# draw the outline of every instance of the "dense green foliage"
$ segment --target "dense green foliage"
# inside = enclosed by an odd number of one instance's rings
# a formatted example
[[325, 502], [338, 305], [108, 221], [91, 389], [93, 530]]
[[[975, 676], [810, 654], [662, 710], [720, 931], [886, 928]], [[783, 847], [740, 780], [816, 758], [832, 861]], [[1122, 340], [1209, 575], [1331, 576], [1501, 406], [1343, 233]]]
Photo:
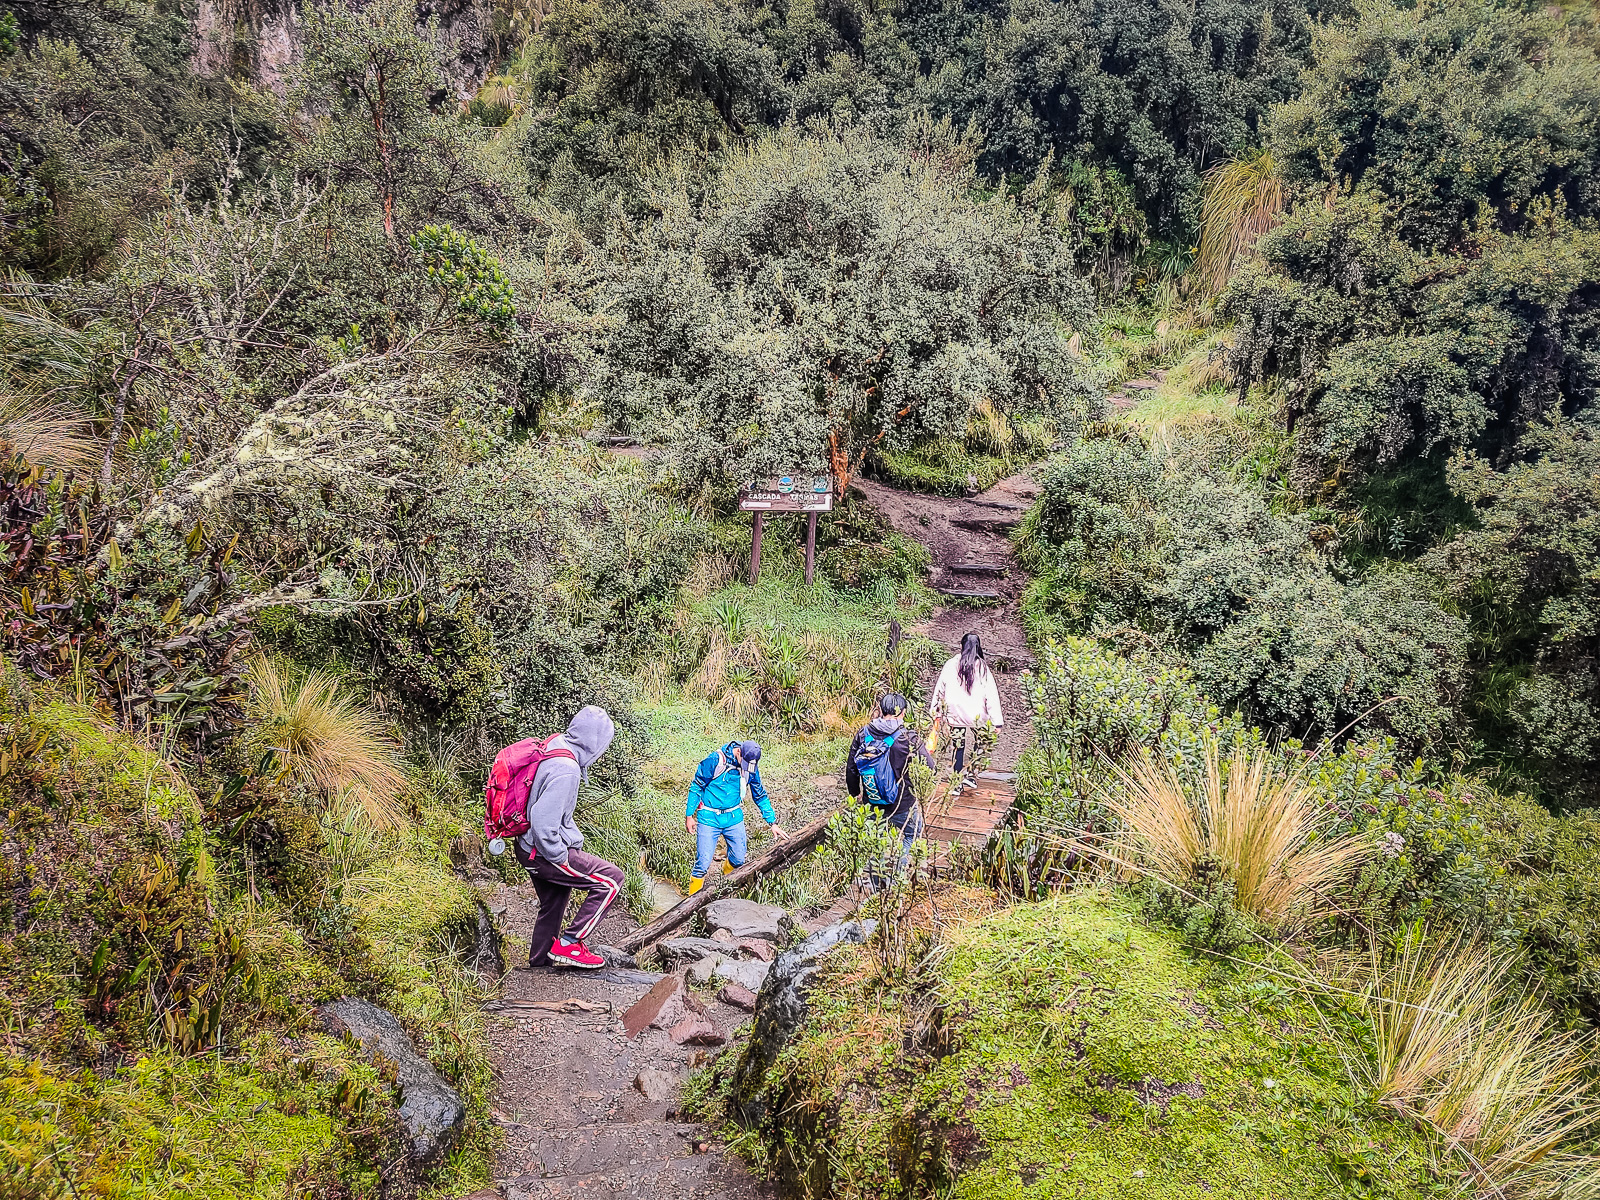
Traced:
[[719, 0], [622, 5], [599, 0], [559, 0], [516, 68], [527, 98], [527, 113], [515, 126], [532, 176], [557, 201], [595, 221], [610, 196], [638, 197], [637, 164], [663, 152], [702, 153], [735, 143], [769, 124], [820, 117], [858, 122], [881, 131], [899, 130], [927, 113], [982, 132], [979, 167], [988, 178], [1032, 177], [1043, 163], [1055, 163], [1052, 184], [1084, 265], [1111, 288], [1119, 288], [1153, 232], [1176, 242], [1197, 228], [1202, 170], [1248, 145], [1269, 105], [1290, 95], [1306, 46], [1306, 9], [1298, 3], [1222, 0], [1186, 10], [1077, 0], [933, 3], [854, 0], [828, 5]]
[[1400, 565], [1351, 581], [1319, 547], [1316, 524], [1304, 516], [1275, 515], [1259, 490], [1194, 457], [1148, 450], [1139, 443], [1092, 439], [1058, 457], [1044, 476], [1042, 496], [1024, 531], [1027, 558], [1038, 573], [1030, 585], [1028, 610], [1037, 634], [1052, 629], [1151, 642], [1190, 661], [1202, 687], [1222, 705], [1242, 707], [1251, 720], [1308, 739], [1389, 731], [1413, 747], [1438, 742], [1451, 732], [1466, 640], [1461, 621], [1441, 608], [1430, 581], [1416, 570]]
[[[23, 1195], [162, 1194], [373, 1194], [396, 1153], [392, 1082], [313, 1026], [316, 1004], [349, 993], [386, 1004], [470, 1104], [464, 1142], [430, 1179], [383, 1177], [385, 1196], [479, 1184], [492, 1151], [478, 978], [467, 959], [482, 913], [468, 880], [478, 785], [495, 749], [605, 703], [622, 731], [579, 802], [595, 844], [628, 867], [628, 899], [642, 910], [653, 875], [685, 877], [680, 778], [730, 726], [768, 739], [775, 770], [830, 771], [879, 692], [919, 693], [935, 651], [913, 633], [883, 655], [883, 627], [928, 615], [927, 557], [843, 492], [856, 472], [957, 495], [1056, 452], [1019, 539], [1038, 671], [1020, 825], [967, 867], [1029, 899], [1084, 875], [1081, 848], [1115, 835], [1106, 762], [1148, 749], [1194, 787], [1207, 744], [1244, 745], [1313, 786], [1331, 831], [1366, 838], [1372, 852], [1295, 931], [1307, 948], [1390, 954], [1441, 931], [1520, 950], [1522, 977], [1572, 1026], [1600, 1021], [1600, 840], [1592, 814], [1550, 814], [1600, 801], [1600, 458], [1594, 437], [1600, 259], [1600, 74], [1590, 16], [1510, 5], [1216, 0], [1165, 8], [1123, 0], [535, 0], [488, 13], [505, 56], [482, 82], [413, 0], [304, 5], [281, 96], [242, 78], [198, 76], [190, 10], [164, 0], [66, 6], [25, 1], [0, 14], [0, 725], [0, 990], [11, 1013], [0, 1101], [0, 1187]], [[1004, 913], [927, 964], [939, 998], [900, 977], [870, 1032], [859, 978], [837, 977], [836, 1000], [774, 1082], [803, 1112], [783, 1170], [875, 1196], [917, 1180], [967, 1191], [1126, 1190], [1128, 1170], [1170, 1195], [1424, 1191], [1420, 1134], [1377, 1114], [1308, 1031], [1311, 1010], [1183, 955], [1256, 947], [1274, 931], [1233, 909], [1217, 873], [1188, 895], [1153, 886]], [[732, 493], [755, 476], [832, 469], [841, 503], [821, 531], [816, 585], [801, 583], [794, 521], [772, 521], [765, 583], [734, 583], [747, 542]], [[1239, 252], [1219, 306], [1187, 277], [1210, 167], [1238, 158], [1270, 231]], [[264, 650], [283, 699], [317, 667], [324, 725], [393, 788], [363, 798], [352, 773], [313, 778], [266, 707]], [[1107, 413], [1102, 387], [1163, 366], [1163, 393], [1195, 387], [1182, 422]], [[1018, 1071], [980, 1102], [970, 1081]]]
[[1596, 383], [1600, 254], [1594, 223], [1600, 212], [1600, 65], [1590, 25], [1551, 14], [1478, 3], [1400, 8], [1367, 2], [1350, 19], [1318, 30], [1302, 96], [1275, 112], [1269, 137], [1296, 200], [1231, 286], [1225, 308], [1240, 320], [1232, 355], [1242, 388], [1264, 379], [1279, 387], [1295, 450], [1284, 480], [1296, 493], [1325, 505], [1332, 536], [1362, 557], [1417, 558], [1468, 625], [1471, 673], [1462, 732], [1514, 779], [1562, 804], [1594, 803], [1596, 685], [1586, 569], [1595, 514], [1587, 431]]
[[604, 247], [617, 319], [595, 384], [614, 420], [670, 439], [685, 480], [762, 478], [798, 469], [828, 469], [848, 479], [878, 443], [898, 447], [963, 430], [983, 403], [1004, 413], [1041, 412], [1069, 428], [1089, 406], [1089, 377], [1067, 351], [1061, 329], [1086, 325], [1092, 306], [1061, 242], [1032, 210], [1001, 198], [972, 202], [969, 148], [944, 127], [923, 127], [900, 148], [851, 127], [784, 130], [726, 159], [709, 178], [690, 178], [684, 170], [652, 182], [657, 217], [639, 230], [620, 230]]
[[[1600, 895], [1592, 885], [1600, 851], [1594, 814], [1553, 817], [1525, 797], [1503, 795], [1484, 780], [1439, 770], [1420, 760], [1398, 756], [1392, 740], [1349, 741], [1335, 751], [1284, 740], [1271, 751], [1289, 769], [1297, 769], [1340, 826], [1371, 838], [1379, 852], [1329, 900], [1317, 938], [1360, 943], [1423, 920], [1497, 943], [1515, 939], [1524, 949], [1530, 974], [1565, 1021], [1592, 1023], [1600, 1012]], [[1124, 658], [1082, 638], [1050, 643], [1029, 689], [1039, 744], [1022, 773], [1025, 824], [1044, 838], [1032, 851], [1038, 872], [1059, 869], [1049, 843], [1063, 835], [1100, 840], [1117, 831], [1107, 807], [1108, 764], [1146, 750], [1177, 765], [1197, 788], [1204, 741], [1265, 747], [1268, 741], [1236, 713], [1226, 716], [1210, 703], [1191, 675], [1140, 653]], [[1178, 904], [1201, 943], [1242, 937], [1240, 927], [1217, 919], [1213, 909], [1226, 898], [1201, 896]]]

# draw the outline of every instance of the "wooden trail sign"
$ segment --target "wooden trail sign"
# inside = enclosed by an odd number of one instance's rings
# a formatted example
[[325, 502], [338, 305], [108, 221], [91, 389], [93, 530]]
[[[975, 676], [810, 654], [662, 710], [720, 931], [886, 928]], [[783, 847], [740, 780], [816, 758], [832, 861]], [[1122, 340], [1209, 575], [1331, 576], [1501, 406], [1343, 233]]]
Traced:
[[835, 478], [831, 475], [785, 475], [752, 484], [740, 493], [740, 509], [753, 512], [752, 541], [749, 581], [752, 586], [759, 580], [762, 535], [765, 515], [769, 513], [804, 513], [808, 517], [807, 530], [805, 580], [808, 587], [813, 581], [817, 514], [832, 510]]

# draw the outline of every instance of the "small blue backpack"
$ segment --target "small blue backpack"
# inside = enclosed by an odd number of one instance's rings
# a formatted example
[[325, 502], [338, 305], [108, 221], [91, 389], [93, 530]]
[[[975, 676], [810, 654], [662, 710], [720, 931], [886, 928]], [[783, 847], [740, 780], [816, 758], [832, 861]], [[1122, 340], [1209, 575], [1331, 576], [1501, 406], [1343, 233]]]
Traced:
[[895, 740], [895, 734], [881, 739], [869, 731], [864, 731], [862, 743], [854, 758], [854, 765], [861, 779], [863, 799], [876, 806], [893, 809], [898, 800], [898, 782], [893, 772], [888, 753]]

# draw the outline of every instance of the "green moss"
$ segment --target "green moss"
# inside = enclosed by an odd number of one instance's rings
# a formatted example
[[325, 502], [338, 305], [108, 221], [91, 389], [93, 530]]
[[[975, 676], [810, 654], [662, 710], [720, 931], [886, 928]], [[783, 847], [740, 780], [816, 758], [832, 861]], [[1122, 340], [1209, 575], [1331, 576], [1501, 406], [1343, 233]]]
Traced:
[[28, 725], [49, 737], [43, 753], [64, 773], [74, 777], [78, 793], [94, 799], [75, 808], [72, 817], [90, 826], [120, 823], [131, 813], [141, 813], [152, 820], [197, 825], [203, 810], [191, 790], [164, 757], [108, 726], [91, 708], [57, 701], [34, 707], [28, 715]]
[[415, 854], [397, 857], [345, 879], [340, 889], [374, 955], [387, 971], [382, 1001], [404, 1025], [420, 1050], [460, 1092], [468, 1107], [467, 1127], [434, 1183], [441, 1195], [456, 1195], [486, 1181], [495, 1139], [489, 1110], [494, 1081], [487, 1057], [487, 1038], [481, 1007], [483, 989], [472, 968], [478, 925], [478, 905], [474, 890], [437, 857]]
[[1132, 1193], [1164, 1200], [1215, 1200], [1342, 1196], [1356, 1183], [1371, 1197], [1407, 1198], [1429, 1193], [1429, 1147], [1417, 1132], [1382, 1115], [1353, 1090], [1331, 1030], [1355, 1020], [1342, 1012], [1326, 1014], [1261, 972], [1189, 958], [1172, 932], [1146, 925], [1127, 903], [1092, 892], [1012, 908], [953, 932], [938, 962], [934, 1012], [906, 993], [872, 994], [862, 953], [841, 955], [804, 1035], [784, 1052], [767, 1083], [786, 1116], [765, 1138], [779, 1169], [812, 1193], [850, 1196], [1053, 1197], [1120, 1200]]
[[279, 1077], [205, 1057], [185, 1059], [153, 1054], [103, 1080], [92, 1073], [60, 1075], [36, 1063], [7, 1058], [0, 1066], [0, 1194], [23, 1197], [194, 1198], [277, 1198], [289, 1192], [292, 1184], [314, 1184], [318, 1176], [331, 1183], [341, 1135], [327, 1104], [327, 1074], [339, 1072], [336, 1062], [307, 1063]]

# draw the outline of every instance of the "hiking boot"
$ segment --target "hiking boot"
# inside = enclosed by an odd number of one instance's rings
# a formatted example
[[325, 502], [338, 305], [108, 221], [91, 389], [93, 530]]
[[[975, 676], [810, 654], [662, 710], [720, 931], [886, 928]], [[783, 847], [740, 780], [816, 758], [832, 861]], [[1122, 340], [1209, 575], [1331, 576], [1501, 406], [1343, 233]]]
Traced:
[[554, 966], [556, 962], [587, 969], [597, 969], [606, 966], [606, 960], [601, 956], [587, 949], [581, 941], [569, 941], [557, 936], [550, 949], [549, 954]]
[[692, 877], [690, 885], [688, 889], [687, 895], [692, 896], [703, 888], [705, 881], [704, 877]]

